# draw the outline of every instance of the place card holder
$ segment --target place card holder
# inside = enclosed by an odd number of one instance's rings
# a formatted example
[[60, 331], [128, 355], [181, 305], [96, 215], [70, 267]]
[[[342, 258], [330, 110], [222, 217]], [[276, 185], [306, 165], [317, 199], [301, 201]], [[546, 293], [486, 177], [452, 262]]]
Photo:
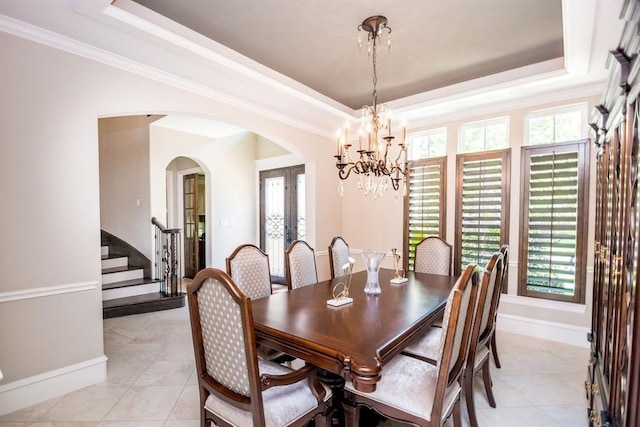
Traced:
[[349, 297], [344, 298], [336, 299], [335, 298], [328, 300], [327, 301], [327, 305], [333, 306], [334, 307], [338, 307], [344, 305], [349, 304], [353, 302], [353, 298]]

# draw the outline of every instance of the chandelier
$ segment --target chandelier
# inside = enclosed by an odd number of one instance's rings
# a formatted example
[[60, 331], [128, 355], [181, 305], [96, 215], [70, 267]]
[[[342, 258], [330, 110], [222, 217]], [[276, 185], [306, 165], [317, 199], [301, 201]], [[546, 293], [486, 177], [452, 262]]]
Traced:
[[377, 44], [386, 30], [388, 50], [391, 46], [390, 39], [391, 29], [387, 24], [387, 17], [376, 15], [365, 19], [362, 24], [358, 26], [359, 36], [358, 42], [361, 47], [362, 41], [361, 37], [363, 29], [367, 34], [369, 55], [372, 59], [373, 71], [373, 100], [372, 105], [365, 105], [362, 110], [361, 122], [359, 130], [357, 155], [354, 159], [350, 152], [351, 145], [348, 139], [348, 126], [338, 131], [336, 163], [340, 180], [338, 190], [341, 197], [343, 193], [343, 181], [347, 179], [352, 172], [358, 176], [358, 189], [363, 190], [365, 195], [372, 194], [374, 199], [381, 197], [390, 187], [397, 191], [401, 186], [406, 196], [407, 157], [406, 144], [406, 127], [402, 126], [402, 135], [397, 156], [393, 156], [391, 152], [392, 142], [395, 137], [391, 135], [391, 110], [384, 104], [378, 104], [377, 97]]

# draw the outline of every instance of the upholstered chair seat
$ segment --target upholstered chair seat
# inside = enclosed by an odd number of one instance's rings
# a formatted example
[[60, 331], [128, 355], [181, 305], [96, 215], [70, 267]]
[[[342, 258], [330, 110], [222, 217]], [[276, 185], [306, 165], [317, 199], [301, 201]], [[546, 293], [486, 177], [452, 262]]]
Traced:
[[296, 371], [270, 361], [260, 360], [257, 356], [254, 325], [250, 300], [241, 290], [231, 277], [221, 270], [209, 268], [201, 270], [187, 287], [187, 291], [200, 399], [201, 426], [215, 425], [221, 427], [244, 426], [267, 427], [281, 427], [285, 426], [302, 427], [314, 420], [316, 426], [328, 427], [330, 407], [327, 403], [332, 395], [331, 391], [319, 381], [316, 368], [308, 364]]
[[454, 426], [461, 427], [460, 405], [461, 381], [468, 354], [472, 322], [478, 289], [478, 269], [474, 266], [468, 266], [458, 280], [449, 294], [443, 318], [442, 334], [436, 344], [436, 364], [427, 363], [421, 359], [401, 354], [395, 357], [382, 367], [381, 377], [374, 391], [367, 393], [357, 390], [347, 378], [345, 386], [345, 401], [343, 405], [347, 427], [358, 427], [360, 406], [368, 407], [388, 418], [420, 426], [441, 426], [449, 416], [453, 416]]
[[[408, 356], [400, 355], [384, 366], [382, 378], [378, 383], [375, 391], [367, 394], [367, 398], [378, 403], [390, 406], [419, 418], [431, 420], [433, 405], [435, 398], [436, 385], [438, 378], [438, 367]], [[443, 402], [441, 422], [443, 423], [452, 411], [454, 406], [459, 399], [462, 388], [458, 382], [454, 382], [445, 390]], [[352, 393], [357, 393], [350, 380], [345, 383], [345, 389]]]
[[[262, 394], [265, 422], [265, 427], [279, 427], [288, 425], [317, 409], [318, 405], [315, 397], [305, 379], [293, 384], [267, 389]], [[205, 409], [216, 414], [233, 426], [250, 426], [253, 422], [253, 416], [251, 411], [242, 410], [232, 405], [212, 394], [205, 401]], [[283, 375], [293, 372], [291, 369], [276, 363], [259, 359], [258, 365], [260, 374]], [[322, 385], [325, 389], [324, 403], [331, 397], [331, 393], [327, 386]]]
[[439, 356], [439, 348], [442, 337], [442, 329], [441, 325], [436, 327], [431, 327], [413, 339], [409, 345], [404, 348], [403, 353], [416, 357], [432, 364], [437, 364]]
[[[503, 267], [503, 255], [498, 251], [490, 258], [482, 277], [477, 305], [474, 309], [469, 357], [464, 375], [464, 390], [471, 427], [478, 427], [474, 397], [474, 377], [477, 372], [482, 371], [486, 395], [492, 408], [497, 406], [492, 391], [492, 382], [489, 369], [490, 345], [491, 336], [495, 333], [494, 322], [496, 306], [500, 291]], [[433, 327], [417, 337], [403, 350], [403, 354], [435, 365], [439, 364], [439, 344], [442, 340], [443, 332], [442, 328]]]

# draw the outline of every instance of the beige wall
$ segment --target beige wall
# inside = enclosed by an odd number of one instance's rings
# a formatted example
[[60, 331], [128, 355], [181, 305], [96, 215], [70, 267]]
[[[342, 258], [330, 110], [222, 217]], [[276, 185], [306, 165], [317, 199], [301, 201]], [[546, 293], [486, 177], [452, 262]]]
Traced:
[[[4, 375], [2, 385], [103, 355], [100, 283], [100, 231], [98, 165], [97, 116], [94, 106], [90, 108], [93, 90], [87, 87], [87, 80], [79, 75], [94, 76], [97, 84], [104, 73], [95, 73], [97, 66], [53, 50], [0, 33], [4, 64], [12, 65], [0, 67], [0, 79], [3, 83], [3, 94], [0, 98], [0, 108], [3, 112], [0, 125], [2, 152], [0, 159], [0, 193], [2, 197], [1, 221], [4, 225], [0, 257], [0, 269], [3, 273], [0, 282], [0, 368]], [[40, 292], [49, 290], [52, 295]]]
[[101, 228], [130, 244], [150, 259], [153, 253], [152, 242], [149, 238], [150, 218], [150, 183], [149, 140], [149, 124], [158, 117], [142, 115], [98, 119], [100, 179], [100, 220]]
[[[165, 171], [168, 164], [179, 155], [194, 159], [205, 175], [205, 201], [207, 244], [205, 265], [225, 269], [225, 258], [241, 243], [254, 242], [256, 217], [256, 213], [253, 207], [256, 196], [254, 181], [253, 164], [256, 158], [257, 137], [254, 133], [248, 132], [218, 140], [151, 125], [151, 161], [153, 210], [152, 215], [164, 220], [167, 203], [165, 188]], [[183, 228], [179, 220], [168, 227]], [[175, 186], [179, 187], [179, 177]]]
[[333, 166], [323, 160], [331, 157], [332, 141], [216, 101], [180, 90], [67, 53], [2, 33], [0, 38], [5, 66], [0, 67], [0, 78], [4, 87], [0, 103], [3, 112], [0, 125], [0, 139], [3, 153], [0, 157], [0, 192], [3, 202], [2, 221], [5, 225], [1, 247], [0, 266], [3, 276], [0, 280], [0, 368], [4, 375], [0, 388], [9, 384], [27, 384], [38, 376], [103, 355], [100, 279], [100, 198], [98, 143], [98, 118], [150, 114], [195, 113], [244, 127], [293, 152], [306, 162], [308, 178], [310, 240], [328, 242], [339, 229], [339, 211], [326, 215], [317, 213], [316, 196], [330, 206], [339, 206], [338, 194], [324, 190], [324, 182], [315, 178], [333, 172]]

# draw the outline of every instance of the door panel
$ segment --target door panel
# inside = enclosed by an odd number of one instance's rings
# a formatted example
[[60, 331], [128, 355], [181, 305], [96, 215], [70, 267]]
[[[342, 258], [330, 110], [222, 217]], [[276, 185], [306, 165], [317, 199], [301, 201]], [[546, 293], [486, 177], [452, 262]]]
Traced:
[[304, 165], [294, 167], [277, 169], [260, 172], [260, 246], [269, 256], [272, 279], [274, 283], [284, 283], [285, 268], [284, 253], [292, 241], [296, 239], [305, 239], [305, 209], [304, 202], [305, 192]]

